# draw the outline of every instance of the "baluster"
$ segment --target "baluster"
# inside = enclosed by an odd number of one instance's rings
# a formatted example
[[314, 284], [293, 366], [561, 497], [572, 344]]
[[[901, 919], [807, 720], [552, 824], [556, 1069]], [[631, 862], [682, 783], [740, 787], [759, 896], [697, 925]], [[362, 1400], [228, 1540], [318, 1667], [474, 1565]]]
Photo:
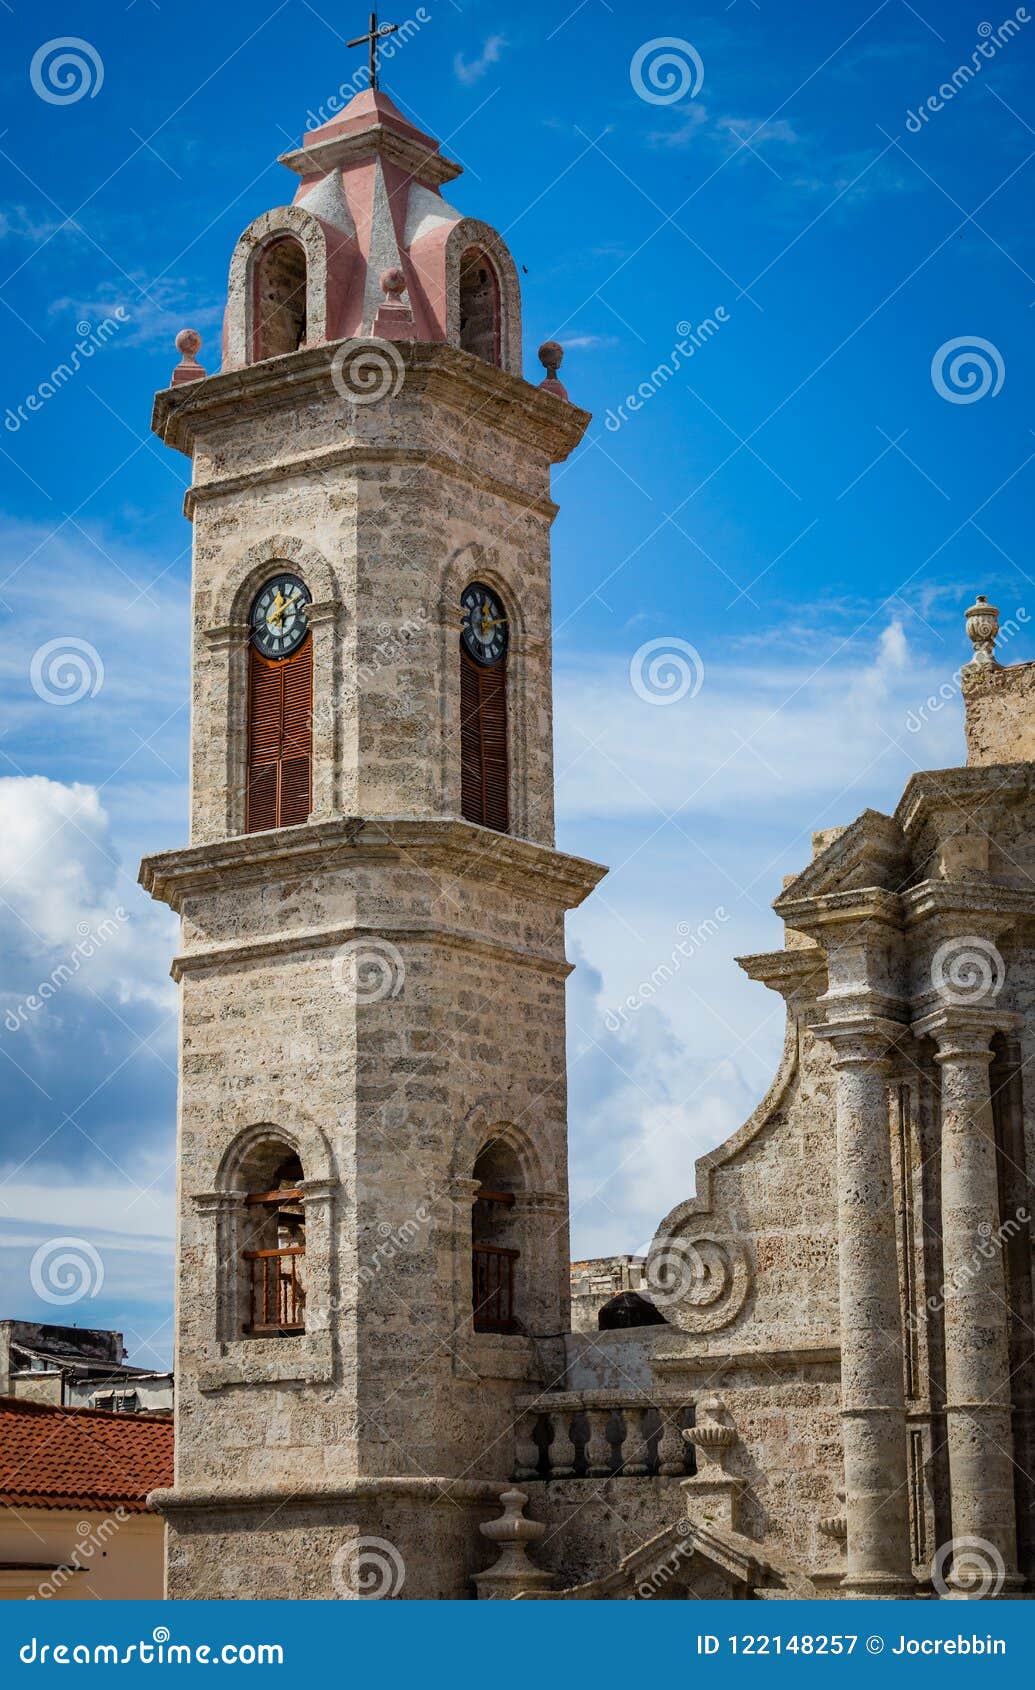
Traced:
[[625, 1433], [623, 1444], [623, 1463], [621, 1471], [627, 1476], [647, 1476], [649, 1469], [649, 1443], [645, 1427], [648, 1410], [646, 1406], [630, 1405], [622, 1409]]
[[608, 1409], [586, 1409], [586, 1417], [589, 1433], [585, 1452], [587, 1468], [587, 1476], [594, 1477], [609, 1476], [611, 1472], [612, 1456], [607, 1430], [612, 1410]]
[[682, 1426], [683, 1408], [677, 1405], [665, 1405], [659, 1411], [661, 1415], [661, 1425], [658, 1445], [659, 1473], [664, 1476], [683, 1476], [685, 1472], [685, 1445], [682, 1439]]
[[552, 1477], [563, 1479], [574, 1477], [577, 1452], [573, 1428], [573, 1415], [569, 1413], [554, 1415], [554, 1425], [557, 1436], [557, 1457], [552, 1468]]
[[516, 1461], [514, 1476], [516, 1481], [539, 1478], [540, 1451], [535, 1435], [539, 1419], [538, 1411], [530, 1411], [521, 1416], [515, 1429]]

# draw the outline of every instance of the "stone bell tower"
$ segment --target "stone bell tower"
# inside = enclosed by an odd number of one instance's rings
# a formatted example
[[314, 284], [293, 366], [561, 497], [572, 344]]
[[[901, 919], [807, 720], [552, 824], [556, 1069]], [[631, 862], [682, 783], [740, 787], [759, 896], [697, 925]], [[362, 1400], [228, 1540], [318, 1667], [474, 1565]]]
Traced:
[[512, 1469], [514, 1397], [541, 1381], [538, 1341], [568, 1328], [563, 920], [604, 871], [554, 850], [551, 728], [550, 467], [573, 451], [589, 422], [556, 379], [559, 347], [542, 349], [549, 376], [537, 387], [522, 379], [518, 273], [498, 233], [452, 208], [441, 192], [460, 170], [380, 92], [369, 90], [281, 160], [298, 180], [293, 200], [252, 222], [231, 257], [221, 372], [205, 374], [196, 334], [180, 334], [183, 361], [155, 402], [154, 430], [193, 463], [185, 510], [194, 525], [190, 844], [143, 863], [142, 884], [181, 914], [181, 948], [172, 968], [181, 990], [176, 1484], [156, 1497], [169, 1525], [168, 1584], [172, 1597], [464, 1596], [489, 1551], [478, 1535]]

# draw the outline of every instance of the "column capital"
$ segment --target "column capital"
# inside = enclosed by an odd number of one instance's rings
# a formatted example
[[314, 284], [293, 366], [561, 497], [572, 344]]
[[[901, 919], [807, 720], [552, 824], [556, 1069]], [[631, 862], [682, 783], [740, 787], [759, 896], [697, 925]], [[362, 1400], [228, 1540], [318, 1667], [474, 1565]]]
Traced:
[[913, 1023], [912, 1030], [917, 1037], [931, 1037], [937, 1045], [936, 1062], [959, 1061], [992, 1061], [991, 1041], [996, 1034], [1016, 1031], [1023, 1024], [1020, 1016], [993, 1006], [950, 1004], [940, 1006]]
[[908, 1029], [905, 1024], [878, 1016], [859, 1016], [810, 1025], [810, 1030], [816, 1037], [827, 1040], [833, 1046], [833, 1065], [838, 1068], [858, 1065], [877, 1068], [890, 1066], [891, 1048]]

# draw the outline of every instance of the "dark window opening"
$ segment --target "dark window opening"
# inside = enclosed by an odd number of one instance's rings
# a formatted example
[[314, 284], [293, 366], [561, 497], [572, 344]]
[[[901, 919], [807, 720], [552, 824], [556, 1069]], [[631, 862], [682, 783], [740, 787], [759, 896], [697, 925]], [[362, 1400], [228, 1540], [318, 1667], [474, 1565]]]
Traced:
[[474, 1328], [476, 1332], [513, 1333], [519, 1329], [516, 1312], [516, 1275], [520, 1252], [516, 1242], [516, 1190], [520, 1182], [520, 1171], [513, 1153], [507, 1146], [497, 1142], [486, 1146], [475, 1163], [474, 1176], [481, 1184], [472, 1212], [472, 1291]]
[[498, 367], [501, 363], [500, 291], [496, 273], [491, 263], [479, 249], [471, 249], [461, 257], [459, 273], [459, 315], [460, 345], [462, 349]]
[[294, 352], [305, 343], [307, 266], [304, 248], [294, 237], [284, 236], [271, 242], [260, 255], [256, 268], [254, 305], [256, 326], [254, 356], [257, 361]]
[[275, 1170], [270, 1188], [249, 1193], [245, 1200], [245, 1233], [247, 1245], [242, 1254], [248, 1290], [248, 1318], [242, 1330], [249, 1336], [283, 1336], [304, 1332], [306, 1286], [305, 1263], [305, 1215], [301, 1186], [303, 1175], [298, 1156], [288, 1156]]

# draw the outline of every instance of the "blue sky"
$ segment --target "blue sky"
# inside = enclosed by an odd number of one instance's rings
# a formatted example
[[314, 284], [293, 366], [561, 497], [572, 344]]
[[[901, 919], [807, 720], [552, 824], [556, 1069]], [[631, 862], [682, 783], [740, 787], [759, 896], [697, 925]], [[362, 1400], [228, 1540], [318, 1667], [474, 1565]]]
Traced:
[[[556, 475], [555, 610], [559, 843], [614, 869], [569, 927], [573, 1247], [582, 1254], [641, 1247], [670, 1203], [693, 1188], [693, 1158], [736, 1127], [766, 1087], [782, 1040], [782, 1003], [738, 972], [733, 956], [782, 942], [769, 902], [808, 856], [810, 832], [894, 803], [912, 770], [962, 762], [962, 725], [951, 676], [968, 653], [961, 611], [982, 590], [1019, 623], [1003, 660], [1035, 658], [1031, 533], [1034, 83], [1035, 9], [982, 11], [948, 0], [642, 7], [434, 0], [383, 78], [394, 99], [466, 166], [449, 199], [500, 228], [523, 269], [526, 372], [547, 335], [565, 342], [564, 380], [595, 418], [583, 447]], [[24, 5], [2, 8], [5, 205], [0, 217], [3, 348], [0, 723], [0, 1242], [5, 1314], [64, 1319], [32, 1286], [30, 1260], [56, 1236], [86, 1238], [103, 1262], [103, 1283], [67, 1317], [124, 1329], [135, 1360], [169, 1357], [176, 1004], [167, 976], [173, 927], [135, 888], [138, 857], [185, 838], [189, 529], [180, 512], [187, 465], [148, 437], [151, 393], [169, 380], [178, 328], [198, 327], [212, 369], [232, 243], [255, 215], [290, 198], [295, 182], [275, 161], [358, 64], [343, 40], [365, 27], [365, 13], [307, 5]], [[29, 67], [47, 41], [77, 37], [89, 91], [62, 104], [40, 96]], [[660, 704], [639, 678], [650, 641], [693, 669], [683, 696]], [[84, 666], [75, 703], [47, 701], [54, 640]], [[635, 1012], [615, 1015], [690, 933], [694, 938], [672, 979]], [[49, 373], [108, 320], [92, 358], [51, 396], [39, 398]], [[72, 973], [39, 1012], [19, 1007], [63, 963]], [[969, 388], [949, 373], [953, 342], [977, 346]], [[648, 80], [663, 38], [679, 62]], [[944, 684], [944, 708], [919, 709]]]

